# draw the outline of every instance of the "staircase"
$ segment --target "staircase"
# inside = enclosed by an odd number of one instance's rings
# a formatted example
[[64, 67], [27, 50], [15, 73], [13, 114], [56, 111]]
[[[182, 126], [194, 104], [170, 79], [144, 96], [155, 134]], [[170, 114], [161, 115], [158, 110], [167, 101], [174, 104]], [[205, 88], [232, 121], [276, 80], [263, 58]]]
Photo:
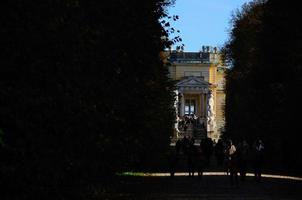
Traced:
[[178, 132], [175, 136], [171, 138], [171, 146], [175, 146], [176, 141], [183, 138], [186, 135], [190, 136], [195, 138], [195, 145], [199, 145], [201, 140], [207, 136], [206, 130], [205, 130], [199, 125], [194, 125], [193, 123], [189, 123], [188, 125], [187, 123], [187, 129], [185, 132], [183, 129]]

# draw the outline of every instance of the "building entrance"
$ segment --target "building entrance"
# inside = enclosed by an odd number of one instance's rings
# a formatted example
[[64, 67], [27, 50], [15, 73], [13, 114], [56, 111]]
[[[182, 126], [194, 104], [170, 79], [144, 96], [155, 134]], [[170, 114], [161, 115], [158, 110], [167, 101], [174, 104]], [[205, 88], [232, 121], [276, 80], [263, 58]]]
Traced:
[[185, 99], [185, 114], [187, 115], [196, 114], [196, 99]]

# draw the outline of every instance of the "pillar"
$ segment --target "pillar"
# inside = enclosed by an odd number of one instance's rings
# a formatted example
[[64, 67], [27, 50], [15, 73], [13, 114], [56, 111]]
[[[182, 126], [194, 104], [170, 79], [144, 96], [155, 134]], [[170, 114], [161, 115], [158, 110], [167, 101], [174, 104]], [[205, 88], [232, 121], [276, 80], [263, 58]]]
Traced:
[[207, 132], [208, 130], [208, 122], [207, 118], [208, 120], [207, 109], [207, 94], [205, 93], [203, 93], [203, 104], [204, 102], [203, 107], [203, 117], [206, 129]]
[[215, 106], [214, 103], [214, 96], [212, 92], [209, 92], [207, 100], [207, 115], [208, 131], [213, 132], [215, 132], [216, 126], [215, 116], [214, 107]]
[[203, 95], [203, 103], [204, 101], [203, 109], [203, 113], [205, 118], [207, 118], [207, 95], [205, 92]]
[[181, 97], [181, 106], [180, 115], [183, 116], [184, 116], [184, 106], [185, 104], [184, 95], [182, 92]]
[[175, 99], [174, 106], [176, 114], [176, 118], [174, 126], [174, 137], [178, 138], [179, 133], [179, 129], [178, 125], [179, 121], [178, 112], [178, 105], [179, 101], [178, 94], [179, 94], [178, 90], [173, 91], [175, 92]]
[[200, 117], [203, 117], [204, 115], [204, 97], [203, 93], [200, 93]]

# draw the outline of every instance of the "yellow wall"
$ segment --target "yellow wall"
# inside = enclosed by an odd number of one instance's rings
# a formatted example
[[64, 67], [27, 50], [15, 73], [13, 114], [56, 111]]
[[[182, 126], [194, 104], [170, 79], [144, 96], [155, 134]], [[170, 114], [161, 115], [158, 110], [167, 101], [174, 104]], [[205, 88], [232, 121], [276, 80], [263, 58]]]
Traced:
[[181, 79], [185, 76], [185, 72], [201, 72], [203, 77], [205, 81], [209, 81], [209, 64], [178, 64], [169, 67], [169, 71], [171, 75], [171, 78], [176, 80], [180, 80]]
[[176, 70], [176, 66], [169, 66], [168, 71], [169, 69], [169, 78], [173, 79], [174, 81], [176, 78], [176, 74], [175, 76]]
[[[221, 127], [224, 127], [225, 123], [224, 111], [225, 103], [225, 95], [224, 91], [225, 75], [224, 68], [220, 67], [217, 68], [217, 65], [213, 64], [193, 64], [177, 63], [169, 66], [170, 78], [177, 80], [184, 78], [186, 72], [201, 72], [204, 80], [214, 85], [212, 89], [213, 92], [215, 105], [214, 108], [217, 131], [210, 137], [218, 139], [221, 133], [220, 130]], [[201, 100], [199, 96], [193, 95], [191, 97], [195, 97], [198, 103], [197, 102], [198, 112], [201, 107]], [[204, 104], [204, 112], [207, 110]], [[187, 93], [186, 98], [190, 96]], [[196, 113], [199, 115], [202, 113]], [[206, 101], [206, 99], [203, 100]]]
[[216, 72], [217, 81], [217, 85], [218, 83], [217, 88], [219, 90], [224, 90], [225, 80], [225, 73], [223, 69], [221, 70], [218, 69], [217, 74]]
[[216, 84], [216, 75], [217, 67], [213, 64], [212, 63], [209, 69], [209, 83]]
[[216, 101], [216, 117], [217, 131], [219, 132], [222, 127], [224, 127], [225, 123], [224, 108], [225, 110], [225, 93], [224, 89], [225, 83], [225, 70], [223, 69], [218, 69], [216, 74], [217, 82]]

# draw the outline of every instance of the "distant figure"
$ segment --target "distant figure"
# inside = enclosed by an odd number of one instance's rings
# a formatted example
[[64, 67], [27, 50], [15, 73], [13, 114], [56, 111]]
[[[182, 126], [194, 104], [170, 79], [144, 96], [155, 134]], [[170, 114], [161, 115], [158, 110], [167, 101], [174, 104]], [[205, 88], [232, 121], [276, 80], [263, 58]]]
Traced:
[[187, 151], [187, 165], [188, 169], [189, 177], [194, 177], [195, 167], [196, 149], [194, 145], [195, 140], [192, 136], [189, 140], [189, 145]]
[[205, 157], [204, 153], [201, 148], [197, 148], [196, 155], [196, 167], [198, 176], [200, 179], [203, 175], [203, 174], [205, 167]]
[[175, 150], [171, 150], [168, 155], [169, 166], [170, 176], [173, 178], [175, 174], [176, 170], [176, 168], [178, 161], [178, 154]]
[[202, 118], [199, 118], [199, 123], [203, 133], [207, 132], [206, 131], [205, 123], [204, 120], [205, 120], [203, 116]]
[[238, 147], [238, 164], [240, 175], [241, 181], [245, 181], [247, 169], [247, 165], [249, 157], [249, 150], [250, 146], [249, 145], [246, 141], [247, 140], [243, 140]]
[[182, 146], [182, 141], [179, 139], [178, 139], [175, 145], [175, 149], [177, 154], [181, 154], [180, 153]]
[[187, 156], [189, 151], [190, 145], [190, 140], [188, 135], [185, 135], [181, 142], [182, 146], [183, 153]]
[[229, 142], [227, 141], [223, 141], [223, 148], [224, 158], [223, 163], [224, 169], [227, 175], [229, 175], [229, 151], [228, 153], [229, 147]]
[[255, 178], [256, 181], [259, 182], [261, 181], [262, 167], [263, 163], [263, 159], [264, 145], [262, 141], [263, 140], [257, 139], [254, 144], [253, 147], [253, 163]]
[[174, 173], [175, 174], [179, 159], [180, 153], [182, 146], [182, 142], [181, 140], [177, 140], [175, 147], [175, 148], [174, 152], [173, 150], [170, 151], [168, 156], [169, 164], [170, 176], [173, 177], [174, 177]]
[[183, 127], [184, 133], [186, 133], [188, 125], [186, 124], [188, 123], [184, 123]]
[[219, 139], [216, 145], [215, 146], [215, 154], [217, 162], [217, 166], [220, 167], [223, 165], [224, 155], [224, 148], [223, 144], [222, 139]]
[[183, 129], [185, 123], [183, 119], [181, 117], [178, 123], [179, 128], [182, 129]]
[[237, 156], [237, 151], [235, 146], [232, 142], [232, 140], [229, 140], [228, 156], [228, 160], [229, 164], [228, 163], [230, 176], [231, 185], [233, 185], [235, 179], [235, 184], [238, 185], [238, 170], [237, 161], [238, 163]]
[[206, 137], [208, 138], [206, 138], [201, 140], [200, 145], [200, 147], [204, 153], [205, 157], [206, 164], [205, 162], [205, 164], [207, 168], [210, 164], [210, 159], [213, 152], [213, 143], [211, 139], [211, 138]]

